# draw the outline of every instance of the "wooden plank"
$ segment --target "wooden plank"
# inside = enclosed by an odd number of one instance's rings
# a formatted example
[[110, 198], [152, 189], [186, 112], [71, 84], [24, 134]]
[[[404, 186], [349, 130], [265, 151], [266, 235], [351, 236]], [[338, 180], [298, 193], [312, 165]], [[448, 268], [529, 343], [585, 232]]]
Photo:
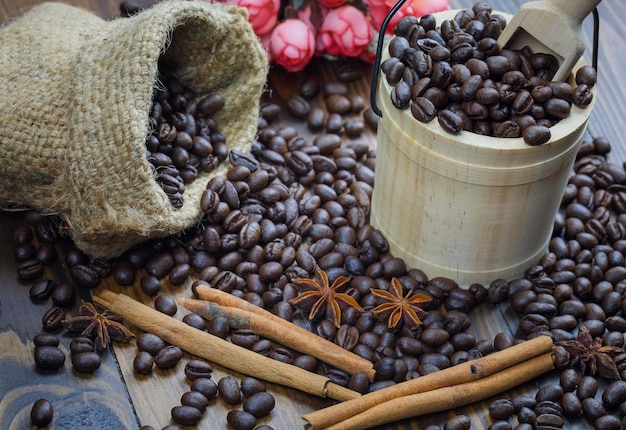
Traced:
[[[63, 332], [58, 333], [61, 342], [60, 347], [66, 356], [65, 365], [57, 371], [38, 370], [34, 363], [33, 337], [42, 331], [41, 316], [51, 305], [49, 300], [43, 303], [33, 303], [29, 298], [28, 285], [17, 281], [16, 263], [13, 256], [12, 231], [23, 221], [19, 213], [2, 213], [0, 220], [0, 262], [0, 364], [3, 374], [0, 378], [0, 429], [21, 429], [30, 427], [30, 410], [36, 399], [45, 398], [51, 401], [55, 410], [54, 425], [57, 429], [74, 429], [77, 423], [93, 429], [132, 428], [136, 426], [137, 421], [124, 384], [120, 377], [115, 356], [110, 352], [102, 353], [102, 366], [91, 375], [79, 374], [72, 369], [68, 347], [72, 337]], [[69, 312], [76, 313], [75, 305]]]

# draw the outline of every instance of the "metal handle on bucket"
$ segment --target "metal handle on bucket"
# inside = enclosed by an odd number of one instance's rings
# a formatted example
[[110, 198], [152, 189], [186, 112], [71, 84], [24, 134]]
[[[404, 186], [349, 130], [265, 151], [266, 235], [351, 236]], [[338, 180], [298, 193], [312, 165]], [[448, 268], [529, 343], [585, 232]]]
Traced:
[[[376, 102], [378, 87], [378, 82], [380, 74], [380, 65], [386, 29], [390, 21], [398, 10], [402, 7], [406, 0], [399, 0], [391, 9], [383, 21], [379, 33], [377, 44], [374, 67], [372, 77], [370, 92], [370, 104], [373, 112], [380, 117], [382, 117], [382, 113], [378, 107]], [[598, 57], [599, 35], [599, 28], [600, 24], [599, 15], [597, 8], [594, 8], [593, 12], [593, 27], [594, 25], [593, 38], [592, 65], [597, 72], [598, 69]]]
[[380, 63], [381, 59], [385, 33], [389, 22], [398, 10], [402, 7], [406, 0], [399, 0], [391, 9], [382, 22], [378, 37], [374, 68], [373, 70], [370, 94], [370, 104], [374, 113], [380, 117], [382, 117], [382, 113], [378, 107], [376, 100], [378, 85], [378, 81], [380, 73]]

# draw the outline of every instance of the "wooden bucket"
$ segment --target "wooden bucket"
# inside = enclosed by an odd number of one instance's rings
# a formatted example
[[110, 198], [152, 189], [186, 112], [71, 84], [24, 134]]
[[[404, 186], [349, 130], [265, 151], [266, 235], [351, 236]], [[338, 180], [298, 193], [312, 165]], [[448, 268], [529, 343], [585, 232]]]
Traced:
[[[382, 76], [376, 101], [383, 116], [378, 124], [376, 173], [371, 212], [371, 223], [387, 237], [393, 256], [403, 258], [409, 267], [422, 269], [429, 277], [442, 276], [453, 279], [465, 288], [473, 283], [489, 284], [496, 279], [513, 279], [522, 275], [527, 268], [536, 264], [547, 249], [553, 229], [553, 224], [594, 103], [583, 109], [572, 106], [570, 116], [551, 127], [551, 141], [539, 146], [529, 146], [520, 138], [503, 138], [487, 137], [464, 131], [455, 136], [444, 131], [435, 120], [425, 124], [415, 120], [409, 109], [400, 111], [392, 105], [390, 97], [391, 87]], [[452, 19], [455, 11], [434, 14], [438, 19]], [[574, 70], [587, 63], [581, 58]]]

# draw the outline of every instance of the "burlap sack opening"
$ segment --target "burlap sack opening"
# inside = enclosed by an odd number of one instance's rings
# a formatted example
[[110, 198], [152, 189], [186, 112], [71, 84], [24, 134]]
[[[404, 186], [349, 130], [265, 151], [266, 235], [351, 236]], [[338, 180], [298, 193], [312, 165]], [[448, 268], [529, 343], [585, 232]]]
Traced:
[[107, 258], [119, 255], [132, 246], [151, 237], [161, 237], [180, 232], [200, 219], [199, 199], [211, 176], [225, 173], [225, 162], [212, 174], [203, 173], [185, 190], [183, 207], [175, 211], [154, 178], [146, 157], [145, 139], [150, 132], [148, 120], [160, 61], [182, 82], [201, 96], [216, 90], [226, 98], [226, 106], [216, 119], [230, 149], [248, 150], [256, 132], [259, 100], [267, 75], [267, 58], [248, 22], [245, 10], [214, 4], [173, 0], [161, 3], [133, 17], [105, 21], [84, 10], [56, 3], [39, 5], [0, 31], [0, 206], [7, 208], [26, 206], [61, 215], [67, 222], [75, 244], [92, 257]]

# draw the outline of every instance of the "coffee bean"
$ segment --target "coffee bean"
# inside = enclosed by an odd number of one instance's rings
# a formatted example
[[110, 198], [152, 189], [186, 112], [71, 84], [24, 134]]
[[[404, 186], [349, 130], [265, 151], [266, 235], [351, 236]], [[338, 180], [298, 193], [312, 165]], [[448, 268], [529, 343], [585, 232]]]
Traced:
[[217, 384], [208, 378], [204, 377], [205, 378], [200, 378], [194, 379], [191, 383], [191, 388], [193, 391], [197, 391], [201, 393], [209, 400], [210, 400], [216, 397], [218, 393], [218, 388]]
[[241, 380], [240, 387], [242, 394], [246, 397], [250, 397], [255, 394], [266, 391], [265, 384], [261, 381], [253, 377], [247, 376]]
[[182, 351], [179, 347], [172, 345], [163, 348], [157, 353], [154, 361], [157, 366], [162, 369], [167, 369], [175, 367], [178, 363], [182, 357]]
[[70, 350], [72, 355], [77, 354], [84, 352], [94, 352], [95, 350], [94, 342], [89, 338], [80, 336], [82, 337], [77, 337], [72, 340], [70, 344]]
[[154, 305], [155, 309], [167, 315], [172, 316], [176, 314], [178, 307], [176, 301], [172, 296], [166, 295], [160, 295], [155, 298]]
[[55, 346], [44, 345], [36, 347], [34, 353], [34, 357], [35, 363], [38, 368], [47, 369], [58, 369], [64, 365], [65, 361], [65, 355], [62, 350]]
[[184, 371], [188, 379], [193, 380], [199, 378], [210, 378], [213, 370], [211, 366], [207, 363], [201, 360], [191, 360], [186, 363]]
[[299, 95], [295, 95], [286, 99], [286, 107], [288, 112], [295, 117], [301, 119], [306, 117], [311, 109], [310, 105], [305, 98]]
[[58, 347], [59, 343], [59, 339], [56, 335], [48, 333], [39, 333], [33, 338], [33, 342], [36, 347], [48, 346], [53, 347]]
[[142, 333], [137, 337], [136, 342], [137, 346], [140, 351], [145, 351], [149, 353], [154, 356], [158, 354], [160, 351], [166, 347], [165, 341], [156, 335], [149, 333]]
[[140, 352], [136, 354], [133, 363], [133, 368], [134, 372], [138, 374], [147, 375], [151, 373], [153, 368], [154, 363], [154, 359], [152, 355], [148, 352], [144, 351], [140, 351]]
[[46, 279], [36, 282], [30, 287], [29, 291], [29, 295], [32, 301], [44, 301], [48, 299], [57, 285], [55, 281], [49, 279]]
[[41, 427], [47, 427], [52, 421], [54, 415], [53, 406], [49, 400], [45, 399], [38, 399], [33, 405], [30, 412], [30, 420], [32, 426]]
[[38, 260], [33, 258], [23, 261], [18, 265], [17, 270], [18, 278], [22, 281], [28, 281], [36, 279], [42, 276], [44, 272], [44, 268], [42, 263]]
[[239, 384], [236, 378], [230, 376], [226, 376], [221, 378], [218, 382], [218, 388], [220, 396], [226, 403], [233, 405], [240, 403], [241, 399], [241, 394]]
[[275, 404], [275, 398], [269, 393], [264, 391], [262, 392], [258, 392], [245, 399], [243, 403], [243, 410], [253, 415], [254, 417], [259, 418], [269, 414], [274, 408]]
[[177, 406], [171, 409], [172, 420], [177, 423], [182, 425], [189, 426], [195, 426], [202, 417], [202, 411], [192, 406], [184, 405], [180, 405], [182, 406]]
[[92, 373], [100, 367], [102, 360], [99, 354], [92, 352], [79, 352], [71, 355], [71, 359], [73, 367], [77, 372], [84, 373]]
[[146, 295], [150, 296], [154, 296], [158, 294], [161, 290], [161, 285], [158, 279], [153, 276], [147, 275], [140, 278], [140, 288]]
[[203, 412], [205, 411], [209, 403], [209, 401], [204, 394], [198, 391], [189, 391], [184, 393], [181, 397], [181, 404], [184, 406], [188, 406], [193, 407]]
[[55, 286], [52, 291], [51, 298], [53, 305], [64, 308], [70, 307], [74, 303], [76, 295], [74, 288], [67, 283], [62, 283]]
[[257, 421], [254, 415], [244, 411], [238, 410], [232, 410], [227, 413], [227, 421], [230, 427], [231, 427], [235, 430], [252, 430], [256, 425]]
[[70, 273], [74, 282], [79, 286], [87, 288], [92, 289], [98, 286], [100, 282], [100, 277], [96, 271], [88, 266], [83, 264], [79, 264], [70, 267]]
[[42, 316], [42, 326], [45, 331], [56, 331], [62, 327], [62, 323], [65, 317], [65, 311], [59, 307], [55, 306], [48, 309]]

